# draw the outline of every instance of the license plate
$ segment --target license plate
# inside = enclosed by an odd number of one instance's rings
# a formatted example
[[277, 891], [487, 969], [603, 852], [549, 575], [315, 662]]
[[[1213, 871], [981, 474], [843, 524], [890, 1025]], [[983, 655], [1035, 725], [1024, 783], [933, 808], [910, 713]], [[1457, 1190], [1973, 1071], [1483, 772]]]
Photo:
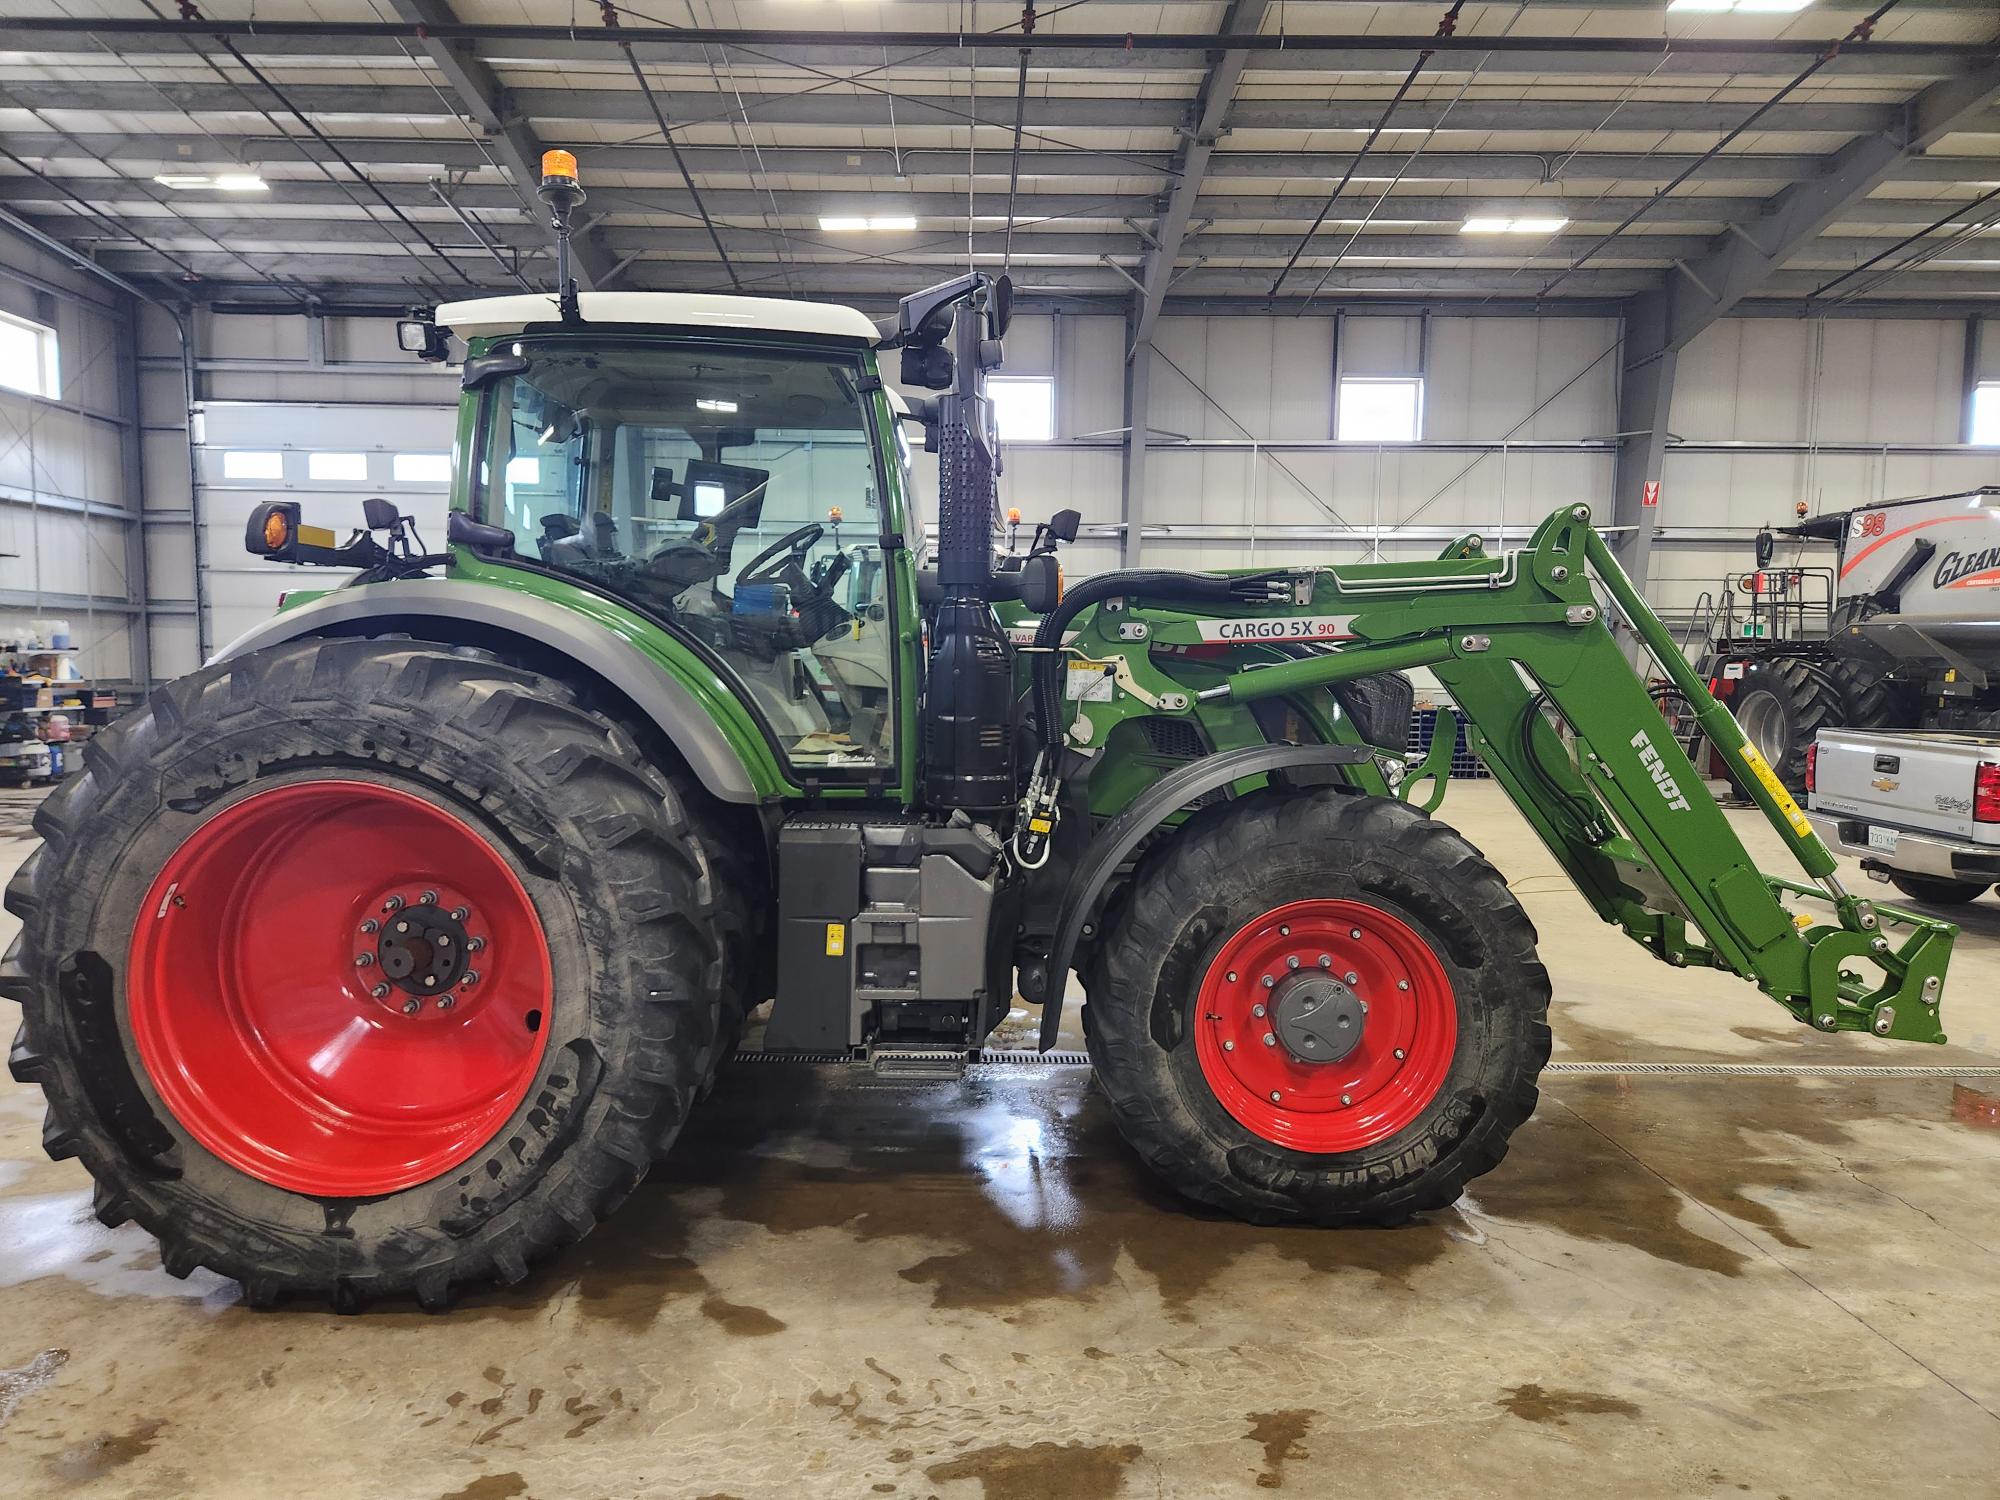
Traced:
[[1899, 835], [1896, 829], [1876, 826], [1869, 826], [1867, 838], [1868, 847], [1873, 850], [1893, 854], [1897, 848]]

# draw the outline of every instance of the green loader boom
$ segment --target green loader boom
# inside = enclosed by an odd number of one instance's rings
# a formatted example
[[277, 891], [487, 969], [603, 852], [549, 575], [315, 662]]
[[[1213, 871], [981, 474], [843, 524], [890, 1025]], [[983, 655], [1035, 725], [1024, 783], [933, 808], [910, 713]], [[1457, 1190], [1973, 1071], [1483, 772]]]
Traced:
[[[1097, 663], [1120, 687], [1105, 701], [1071, 703], [1070, 743], [1103, 743], [1119, 717], [1179, 710], [1214, 726], [1235, 706], [1273, 698], [1308, 702], [1317, 690], [1387, 670], [1430, 669], [1467, 719], [1470, 743], [1598, 914], [1668, 965], [1722, 968], [1752, 981], [1806, 1025], [1942, 1043], [1939, 1009], [1955, 925], [1855, 896], [1835, 878], [1836, 862], [1769, 766], [1691, 666], [1590, 523], [1585, 505], [1551, 514], [1522, 551], [1489, 556], [1475, 535], [1455, 541], [1437, 561], [1301, 569], [1286, 601], [1241, 609], [1241, 640], [1284, 639], [1257, 626], [1309, 608], [1315, 620], [1352, 615], [1347, 642], [1302, 656], [1234, 652], [1224, 667], [1189, 661], [1167, 674], [1172, 651], [1216, 639], [1215, 612], [1193, 614], [1131, 600], [1093, 613], [1064, 648], [1071, 666]], [[1784, 840], [1810, 883], [1760, 872], [1606, 624], [1607, 602], [1626, 622], [1659, 674], [1687, 701], [1702, 733]], [[1429, 755], [1396, 790], [1431, 809], [1441, 798], [1456, 726], [1442, 713]], [[1833, 920], [1794, 913], [1787, 903], [1804, 895], [1831, 903]], [[1370, 780], [1380, 767], [1355, 766], [1349, 779]]]

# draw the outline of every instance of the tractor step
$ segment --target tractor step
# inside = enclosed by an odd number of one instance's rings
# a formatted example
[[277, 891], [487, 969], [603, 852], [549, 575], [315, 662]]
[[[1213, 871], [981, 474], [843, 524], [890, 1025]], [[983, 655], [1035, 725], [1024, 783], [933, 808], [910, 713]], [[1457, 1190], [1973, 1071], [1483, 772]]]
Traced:
[[963, 1077], [968, 1064], [967, 1054], [961, 1049], [917, 1047], [879, 1046], [870, 1049], [867, 1059], [869, 1068], [876, 1078], [886, 1081], [905, 1082], [957, 1081]]

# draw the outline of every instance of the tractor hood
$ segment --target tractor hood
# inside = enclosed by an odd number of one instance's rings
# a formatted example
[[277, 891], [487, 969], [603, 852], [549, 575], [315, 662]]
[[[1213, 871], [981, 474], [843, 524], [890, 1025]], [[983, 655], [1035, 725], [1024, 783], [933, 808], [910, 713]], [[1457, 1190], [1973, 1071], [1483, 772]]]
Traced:
[[[648, 325], [671, 328], [789, 333], [874, 346], [881, 336], [874, 322], [855, 309], [832, 303], [697, 293], [651, 292], [583, 292], [578, 299], [581, 318], [585, 324]], [[530, 293], [446, 303], [437, 308], [434, 321], [466, 340], [520, 333], [532, 326], [560, 323], [558, 300], [554, 293]]]

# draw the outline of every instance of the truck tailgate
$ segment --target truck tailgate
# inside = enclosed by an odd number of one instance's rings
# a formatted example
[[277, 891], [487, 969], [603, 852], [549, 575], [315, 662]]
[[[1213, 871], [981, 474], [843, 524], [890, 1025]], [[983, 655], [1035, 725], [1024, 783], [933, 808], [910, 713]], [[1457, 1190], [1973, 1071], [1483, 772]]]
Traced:
[[2000, 847], [2000, 823], [1974, 820], [1974, 792], [1980, 764], [2000, 763], [2000, 737], [1927, 731], [1822, 729], [1818, 737], [1810, 806], [1819, 813], [1891, 828], [1946, 835], [1969, 843]]

